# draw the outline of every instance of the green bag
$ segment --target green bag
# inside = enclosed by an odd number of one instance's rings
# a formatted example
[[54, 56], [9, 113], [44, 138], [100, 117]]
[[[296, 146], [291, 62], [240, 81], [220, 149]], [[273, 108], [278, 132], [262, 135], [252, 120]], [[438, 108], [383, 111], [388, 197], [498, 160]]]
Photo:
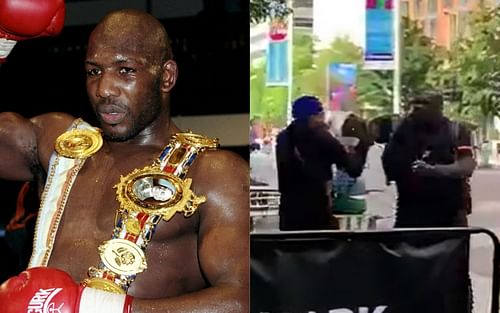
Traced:
[[341, 170], [337, 170], [334, 181], [334, 189], [332, 193], [333, 203], [333, 214], [351, 214], [356, 215], [364, 213], [366, 210], [366, 191], [364, 182], [362, 178], [351, 178], [348, 174]]

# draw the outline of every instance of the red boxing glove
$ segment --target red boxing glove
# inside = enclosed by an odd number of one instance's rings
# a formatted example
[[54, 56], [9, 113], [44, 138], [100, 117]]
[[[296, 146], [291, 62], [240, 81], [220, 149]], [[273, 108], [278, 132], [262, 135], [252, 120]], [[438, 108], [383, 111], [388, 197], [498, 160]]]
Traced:
[[0, 307], [4, 313], [122, 313], [130, 313], [131, 309], [132, 297], [125, 295], [110, 293], [95, 289], [82, 287], [75, 283], [71, 277], [63, 271], [56, 269], [44, 267], [38, 267], [26, 270], [16, 277], [12, 277], [0, 286]]
[[0, 63], [4, 62], [7, 56], [18, 40], [19, 41], [44, 36], [54, 36], [60, 33], [64, 24], [65, 10], [64, 0], [0, 0]]

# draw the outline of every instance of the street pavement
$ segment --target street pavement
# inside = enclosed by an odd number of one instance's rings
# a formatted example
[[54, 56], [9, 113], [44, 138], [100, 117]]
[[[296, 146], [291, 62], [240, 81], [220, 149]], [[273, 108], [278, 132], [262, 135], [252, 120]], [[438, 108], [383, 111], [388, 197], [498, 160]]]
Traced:
[[[469, 218], [469, 225], [486, 228], [492, 231], [500, 238], [500, 170], [486, 169], [478, 169], [474, 174], [471, 181], [472, 187], [473, 211]], [[470, 262], [475, 302], [475, 313], [490, 312], [489, 303], [491, 303], [492, 260], [493, 256], [493, 249], [491, 241], [487, 236], [483, 235], [473, 236], [471, 243], [471, 262]]]

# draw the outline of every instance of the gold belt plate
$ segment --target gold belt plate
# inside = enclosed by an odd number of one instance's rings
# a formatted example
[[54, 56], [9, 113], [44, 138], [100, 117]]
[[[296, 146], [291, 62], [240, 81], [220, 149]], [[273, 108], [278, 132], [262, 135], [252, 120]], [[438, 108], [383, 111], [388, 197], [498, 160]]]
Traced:
[[66, 132], [60, 135], [57, 139], [55, 145], [55, 150], [61, 155], [68, 158], [77, 159], [86, 158], [94, 154], [102, 147], [103, 143], [102, 137], [98, 131], [96, 131], [85, 129], [75, 129]]
[[142, 169], [137, 169], [126, 176], [121, 176], [119, 183], [115, 185], [117, 197], [121, 208], [134, 212], [142, 212], [151, 215], [161, 215], [165, 221], [170, 220], [176, 212], [182, 213], [187, 217], [193, 214], [199, 205], [207, 200], [204, 196], [196, 196], [190, 188], [192, 181], [190, 178], [182, 179], [174, 175], [164, 172], [157, 166], [147, 166]]
[[172, 136], [172, 141], [177, 141], [191, 145], [192, 145], [198, 148], [205, 148], [214, 149], [218, 147], [218, 139], [214, 139], [208, 138], [204, 136], [192, 133], [177, 133]]
[[122, 275], [134, 275], [144, 271], [147, 267], [146, 258], [144, 253], [138, 245], [130, 241], [123, 239], [112, 239], [105, 242], [99, 247], [99, 249], [101, 260], [106, 267], [115, 273]]

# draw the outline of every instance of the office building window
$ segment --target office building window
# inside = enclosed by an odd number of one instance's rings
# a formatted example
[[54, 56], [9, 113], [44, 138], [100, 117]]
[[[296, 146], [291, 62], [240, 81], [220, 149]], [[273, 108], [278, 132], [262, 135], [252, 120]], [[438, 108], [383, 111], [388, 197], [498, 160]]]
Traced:
[[469, 13], [466, 11], [459, 11], [458, 14], [457, 37], [463, 37], [468, 35], [469, 31], [469, 24], [468, 26], [469, 20]]
[[449, 18], [450, 25], [449, 26], [450, 31], [449, 42], [449, 47], [454, 42], [457, 37], [457, 15], [455, 14], [450, 14], [450, 20]]
[[404, 17], [409, 17], [409, 3], [407, 1], [403, 1], [402, 3], [401, 1], [401, 15]]
[[433, 39], [436, 39], [437, 37], [437, 22], [436, 18], [433, 18], [429, 20], [429, 37]]
[[428, 0], [427, 3], [427, 10], [428, 14], [435, 14], [437, 11], [437, 0]]
[[417, 16], [421, 16], [423, 12], [422, 11], [423, 1], [421, 0], [416, 0], [415, 3], [415, 15]]

